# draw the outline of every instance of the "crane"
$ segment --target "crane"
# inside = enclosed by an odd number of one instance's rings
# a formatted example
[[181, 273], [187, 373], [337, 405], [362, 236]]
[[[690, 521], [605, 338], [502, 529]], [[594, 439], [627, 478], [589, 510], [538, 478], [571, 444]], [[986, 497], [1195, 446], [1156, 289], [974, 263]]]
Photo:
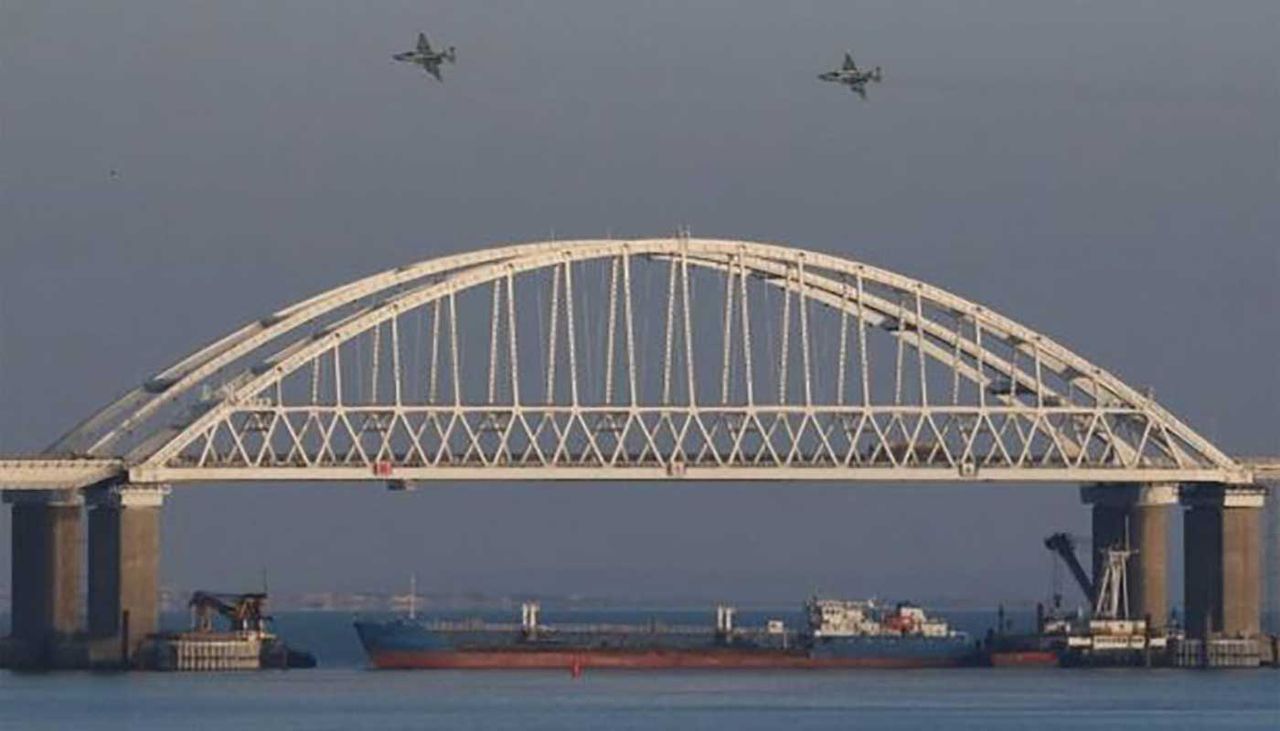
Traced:
[[1075, 539], [1069, 534], [1060, 532], [1052, 535], [1045, 539], [1044, 544], [1047, 548], [1057, 554], [1070, 570], [1085, 597], [1092, 606], [1096, 599], [1096, 592], [1094, 587], [1083, 567], [1077, 559], [1075, 551]]
[[242, 594], [195, 591], [187, 604], [192, 611], [193, 629], [202, 632], [213, 632], [213, 614], [221, 615], [229, 621], [232, 631], [244, 631], [265, 632], [267, 628], [266, 623], [271, 619], [264, 612], [267, 597], [266, 593], [246, 593]]
[[1104, 569], [1097, 586], [1093, 617], [1097, 618], [1125, 620], [1129, 618], [1128, 588], [1126, 567], [1128, 560], [1137, 551], [1128, 549], [1111, 548], [1104, 550]]

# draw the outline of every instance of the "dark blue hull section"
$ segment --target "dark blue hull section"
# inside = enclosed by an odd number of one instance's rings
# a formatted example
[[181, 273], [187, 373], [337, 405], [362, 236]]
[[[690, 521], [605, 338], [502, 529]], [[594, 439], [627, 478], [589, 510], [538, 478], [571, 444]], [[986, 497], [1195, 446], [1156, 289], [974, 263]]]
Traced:
[[808, 648], [810, 656], [816, 659], [873, 658], [890, 658], [907, 660], [962, 659], [973, 652], [973, 648], [965, 636], [946, 637], [899, 636], [882, 635], [881, 636], [823, 637], [813, 639]]

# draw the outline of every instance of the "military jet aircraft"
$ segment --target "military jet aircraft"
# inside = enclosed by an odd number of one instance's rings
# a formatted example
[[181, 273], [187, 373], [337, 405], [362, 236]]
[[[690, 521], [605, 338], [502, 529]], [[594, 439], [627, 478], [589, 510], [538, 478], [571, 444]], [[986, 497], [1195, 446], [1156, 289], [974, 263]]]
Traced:
[[455, 49], [451, 46], [440, 52], [434, 51], [423, 33], [419, 33], [416, 48], [410, 51], [394, 54], [393, 59], [399, 61], [415, 64], [421, 67], [439, 81], [443, 81], [440, 69], [442, 62], [455, 63], [456, 59]]
[[877, 66], [871, 71], [865, 71], [858, 68], [850, 53], [846, 51], [843, 64], [839, 69], [820, 74], [818, 78], [823, 81], [840, 83], [848, 86], [852, 92], [857, 93], [861, 98], [866, 99], [866, 85], [868, 81], [880, 82], [882, 78], [881, 67]]

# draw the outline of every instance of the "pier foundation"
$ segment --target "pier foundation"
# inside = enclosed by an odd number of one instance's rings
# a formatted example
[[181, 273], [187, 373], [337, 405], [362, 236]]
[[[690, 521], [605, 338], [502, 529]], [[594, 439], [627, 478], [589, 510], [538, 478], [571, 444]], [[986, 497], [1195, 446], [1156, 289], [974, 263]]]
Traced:
[[1082, 500], [1092, 506], [1092, 524], [1093, 580], [1096, 584], [1101, 572], [1103, 550], [1108, 548], [1127, 547], [1134, 552], [1127, 562], [1129, 616], [1136, 618], [1148, 618], [1155, 628], [1164, 627], [1169, 617], [1167, 572], [1168, 516], [1171, 508], [1178, 500], [1178, 486], [1171, 484], [1135, 484], [1111, 486], [1095, 485], [1082, 488]]
[[134, 659], [139, 645], [146, 636], [157, 631], [159, 615], [158, 586], [160, 539], [159, 525], [160, 509], [168, 488], [164, 486], [121, 485], [97, 490], [89, 494], [88, 630], [90, 663], [100, 666], [128, 666]]
[[11, 547], [11, 635], [6, 647], [5, 660], [8, 665], [49, 667], [55, 664], [59, 646], [68, 643], [80, 627], [80, 588], [83, 550], [82, 531], [82, 499], [78, 492], [55, 490], [15, 491], [4, 493], [4, 500], [12, 506]]
[[1257, 637], [1261, 628], [1262, 553], [1261, 540], [1261, 516], [1265, 501], [1265, 489], [1258, 487], [1239, 487], [1210, 484], [1197, 484], [1184, 487], [1181, 498], [1184, 506], [1185, 602], [1187, 632], [1192, 636]]

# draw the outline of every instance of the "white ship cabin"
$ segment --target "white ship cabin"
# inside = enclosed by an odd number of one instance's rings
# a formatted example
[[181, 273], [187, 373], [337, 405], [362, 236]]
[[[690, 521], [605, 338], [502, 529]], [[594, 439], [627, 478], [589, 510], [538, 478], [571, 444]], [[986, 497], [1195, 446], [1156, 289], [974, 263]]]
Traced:
[[896, 605], [892, 611], [881, 610], [873, 601], [857, 601], [822, 599], [813, 598], [807, 604], [810, 631], [813, 637], [835, 637], [897, 635], [912, 635], [945, 638], [957, 635], [945, 621], [929, 617], [922, 608], [905, 602]]
[[1089, 623], [1090, 634], [1097, 635], [1128, 636], [1145, 635], [1147, 631], [1147, 623], [1140, 619], [1091, 619]]
[[953, 634], [947, 622], [933, 618], [928, 617], [922, 608], [908, 603], [902, 603], [897, 606], [894, 614], [884, 622], [885, 628], [905, 634], [917, 634], [927, 637], [948, 637]]
[[815, 637], [839, 637], [881, 634], [881, 626], [874, 601], [856, 601], [812, 598], [806, 605], [810, 632]]

